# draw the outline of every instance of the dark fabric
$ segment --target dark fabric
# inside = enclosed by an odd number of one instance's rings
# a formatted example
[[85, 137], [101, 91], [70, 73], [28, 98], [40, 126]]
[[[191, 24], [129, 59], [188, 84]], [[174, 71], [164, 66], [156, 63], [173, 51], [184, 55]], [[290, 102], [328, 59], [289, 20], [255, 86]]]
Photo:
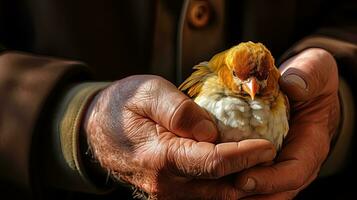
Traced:
[[35, 130], [40, 128], [44, 131], [42, 134], [48, 134], [49, 130], [43, 130], [46, 123], [38, 123], [43, 108], [46, 103], [45, 99], [53, 94], [53, 90], [57, 84], [68, 77], [77, 76], [74, 74], [80, 74], [84, 72], [84, 65], [80, 62], [70, 61], [49, 57], [38, 56], [22, 53], [5, 51], [0, 56], [0, 142], [0, 174], [1, 180], [20, 187], [29, 189], [34, 185], [32, 181], [39, 177], [38, 169], [33, 166], [38, 164], [35, 158], [38, 154], [33, 145], [35, 138], [40, 136], [40, 132]]
[[[130, 0], [124, 1], [106, 1], [64, 0], [58, 1], [36, 0], [0, 0], [0, 43], [8, 48], [43, 55], [56, 56], [71, 60], [79, 60], [88, 64], [95, 79], [104, 81], [118, 79], [132, 74], [145, 73], [155, 73], [177, 83], [191, 72], [191, 67], [198, 62], [209, 59], [216, 52], [240, 42], [249, 40], [263, 42], [272, 52], [275, 58], [279, 58], [284, 52], [303, 38], [312, 34], [318, 34], [338, 39], [347, 43], [356, 44], [357, 24], [357, 2], [353, 0], [340, 1], [334, 0], [271, 0], [267, 1], [253, 0], [208, 0], [212, 15], [209, 23], [203, 27], [193, 27], [186, 18], [191, 6], [185, 7], [182, 1], [161, 0], [153, 1]], [[29, 156], [31, 152], [31, 145], [43, 140], [32, 141], [34, 132], [38, 135], [43, 134], [43, 129], [34, 129], [48, 123], [51, 119], [46, 115], [57, 98], [47, 98], [54, 95], [53, 89], [58, 87], [60, 92], [63, 86], [59, 81], [83, 64], [19, 53], [10, 53], [0, 55], [0, 170], [7, 178], [0, 177], [6, 184], [10, 178], [21, 185], [29, 185]], [[356, 53], [343, 51], [334, 53], [349, 63], [341, 68], [342, 74], [350, 76], [349, 80], [353, 80], [355, 74], [347, 72], [356, 70]], [[68, 199], [81, 196], [49, 188], [48, 196], [55, 192], [57, 198]], [[35, 125], [40, 112], [44, 115]], [[187, 5], [192, 5], [196, 0], [189, 0]]]

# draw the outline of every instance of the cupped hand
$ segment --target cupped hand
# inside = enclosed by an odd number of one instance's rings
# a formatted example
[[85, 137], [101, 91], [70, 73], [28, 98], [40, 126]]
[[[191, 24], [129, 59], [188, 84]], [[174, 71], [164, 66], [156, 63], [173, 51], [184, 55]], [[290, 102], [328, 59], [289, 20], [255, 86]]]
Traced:
[[202, 109], [173, 85], [167, 81], [157, 76], [142, 75], [129, 77], [116, 82], [96, 95], [87, 112], [83, 127], [93, 153], [103, 168], [109, 171], [114, 177], [132, 185], [148, 194], [153, 198], [164, 199], [237, 199], [239, 191], [235, 186], [234, 179], [228, 175], [259, 164], [271, 161], [275, 156], [275, 149], [270, 142], [263, 140], [254, 140], [217, 144], [213, 143], [218, 135], [215, 125], [209, 114]]
[[281, 151], [277, 157], [274, 164], [270, 166], [258, 167], [254, 167], [240, 174], [237, 182], [237, 186], [246, 192], [244, 196], [249, 196], [245, 199], [283, 200], [288, 199], [293, 199], [299, 192], [310, 184], [318, 175], [320, 168], [327, 156], [330, 149], [331, 140], [335, 136], [339, 121], [340, 115], [338, 93], [338, 76], [337, 65], [332, 55], [323, 49], [313, 48], [306, 50], [284, 62], [281, 66], [282, 77], [280, 81], [280, 85], [283, 91], [285, 91], [289, 98], [291, 107], [290, 129]]

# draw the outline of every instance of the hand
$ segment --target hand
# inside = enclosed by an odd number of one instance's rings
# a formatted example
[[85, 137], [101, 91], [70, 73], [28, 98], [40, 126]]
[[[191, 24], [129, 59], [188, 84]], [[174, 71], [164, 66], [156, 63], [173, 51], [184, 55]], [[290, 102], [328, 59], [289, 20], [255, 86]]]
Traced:
[[323, 49], [312, 48], [306, 50], [284, 62], [280, 68], [282, 72], [282, 77], [280, 81], [281, 88], [288, 95], [291, 105], [290, 129], [283, 147], [274, 164], [270, 166], [260, 167], [256, 167], [248, 170], [239, 176], [237, 186], [248, 192], [244, 195], [249, 195], [248, 199], [262, 199], [266, 200], [271, 199], [278, 200], [293, 199], [299, 192], [310, 184], [317, 176], [321, 166], [328, 154], [330, 148], [330, 144], [338, 125], [340, 116], [338, 93], [338, 76], [337, 65], [332, 55]]
[[96, 96], [88, 109], [83, 127], [94, 155], [104, 169], [108, 170], [114, 177], [126, 182], [156, 198], [163, 199], [236, 199], [238, 192], [232, 179], [226, 176], [261, 163], [272, 161], [275, 156], [275, 150], [272, 144], [264, 140], [252, 140], [219, 144], [208, 143], [215, 141], [218, 135], [216, 128], [208, 113], [201, 108], [169, 82], [157, 76], [133, 76], [116, 82]]

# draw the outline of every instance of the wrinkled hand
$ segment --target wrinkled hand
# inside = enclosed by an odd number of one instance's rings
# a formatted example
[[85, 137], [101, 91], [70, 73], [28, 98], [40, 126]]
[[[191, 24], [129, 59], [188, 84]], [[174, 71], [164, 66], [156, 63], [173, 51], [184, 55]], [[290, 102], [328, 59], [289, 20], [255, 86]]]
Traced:
[[282, 77], [280, 81], [281, 88], [288, 95], [291, 105], [290, 129], [281, 152], [277, 158], [275, 164], [269, 166], [252, 168], [243, 173], [239, 178], [237, 183], [238, 187], [246, 191], [248, 195], [253, 195], [246, 199], [280, 200], [293, 199], [299, 192], [310, 184], [317, 176], [321, 166], [328, 154], [331, 140], [334, 135], [339, 122], [340, 115], [338, 93], [338, 74], [336, 62], [330, 53], [322, 49], [314, 48], [306, 50], [284, 62], [280, 68], [282, 72]]
[[251, 140], [219, 144], [209, 143], [216, 140], [218, 134], [213, 121], [207, 113], [169, 82], [157, 76], [133, 76], [116, 82], [95, 96], [87, 112], [83, 127], [93, 153], [96, 158], [105, 169], [111, 172], [113, 176], [131, 184], [154, 197], [161, 199], [236, 199], [239, 193], [232, 178], [225, 176], [261, 163], [270, 162], [275, 156], [275, 151], [272, 144], [264, 140]]

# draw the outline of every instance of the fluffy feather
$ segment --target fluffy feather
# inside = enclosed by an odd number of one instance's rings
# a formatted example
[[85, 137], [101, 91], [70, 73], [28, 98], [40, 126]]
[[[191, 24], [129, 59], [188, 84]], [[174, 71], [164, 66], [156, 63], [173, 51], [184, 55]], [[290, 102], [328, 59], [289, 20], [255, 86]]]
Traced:
[[[288, 115], [289, 111], [287, 97], [280, 91], [278, 83], [280, 75], [274, 64], [274, 60], [268, 49], [260, 43], [247, 42], [242, 43], [216, 55], [208, 62], [202, 62], [194, 67], [195, 71], [182, 84], [179, 89], [186, 91], [189, 96], [193, 98], [196, 103], [210, 112], [215, 119], [220, 133], [220, 142], [237, 141], [253, 138], [264, 138], [274, 143], [277, 149], [281, 147], [283, 140], [287, 133], [289, 128], [288, 121]], [[254, 90], [250, 91], [251, 87], [257, 88]]]

